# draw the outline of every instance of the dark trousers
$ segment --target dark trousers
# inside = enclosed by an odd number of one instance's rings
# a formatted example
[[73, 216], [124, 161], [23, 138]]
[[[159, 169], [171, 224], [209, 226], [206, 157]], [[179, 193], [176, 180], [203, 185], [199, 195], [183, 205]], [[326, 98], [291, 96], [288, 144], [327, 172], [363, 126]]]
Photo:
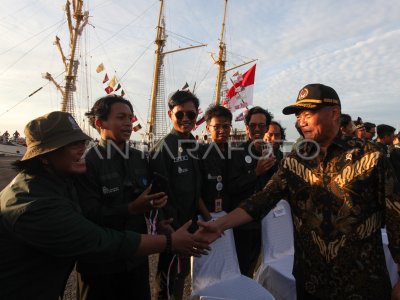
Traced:
[[170, 267], [169, 280], [169, 294], [175, 298], [172, 299], [178, 300], [182, 299], [183, 295], [185, 279], [189, 275], [190, 271], [190, 257], [179, 257], [180, 263], [180, 272], [178, 272], [178, 257], [177, 255], [172, 263], [172, 260], [174, 255], [170, 254], [162, 253], [159, 256], [158, 270], [157, 273], [158, 295], [158, 300], [163, 300], [168, 299], [168, 292], [167, 285], [168, 271]]
[[247, 229], [243, 229], [239, 227], [233, 229], [234, 236], [236, 249], [240, 270], [243, 275], [253, 278], [254, 270], [256, 266], [258, 258], [260, 254], [261, 248], [261, 228]]
[[147, 263], [134, 268], [130, 271], [113, 274], [99, 274], [93, 275], [77, 273], [77, 278], [77, 298], [81, 300], [122, 300], [137, 299], [150, 300], [151, 298], [149, 283], [149, 268]]

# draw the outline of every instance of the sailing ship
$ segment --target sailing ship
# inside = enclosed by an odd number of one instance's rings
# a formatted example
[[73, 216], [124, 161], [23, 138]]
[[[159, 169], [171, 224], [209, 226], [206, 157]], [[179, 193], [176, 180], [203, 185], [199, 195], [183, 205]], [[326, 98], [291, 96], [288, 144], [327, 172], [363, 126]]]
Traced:
[[[77, 114], [77, 110], [74, 96], [77, 90], [76, 84], [78, 75], [78, 68], [81, 66], [87, 67], [87, 62], [81, 62], [82, 58], [79, 54], [81, 37], [88, 22], [89, 18], [89, 12], [84, 10], [84, 5], [83, 0], [67, 0], [65, 6], [65, 10], [69, 34], [69, 50], [67, 56], [61, 45], [60, 39], [57, 35], [54, 43], [59, 51], [64, 67], [64, 80], [63, 84], [57, 82], [57, 77], [48, 72], [43, 73], [43, 78], [47, 80], [53, 84], [61, 95], [62, 101], [61, 100], [60, 110], [69, 112], [74, 115], [83, 128], [90, 134], [89, 127], [85, 128]], [[143, 141], [150, 146], [159, 139], [169, 132], [166, 108], [166, 94], [164, 58], [168, 55], [185, 50], [207, 46], [204, 44], [200, 44], [184, 48], [173, 50], [165, 51], [167, 37], [165, 28], [164, 5], [164, 0], [159, 0], [160, 4], [158, 18], [155, 43], [156, 47], [154, 57], [154, 66], [152, 86], [149, 104], [147, 121], [145, 131], [143, 135]], [[220, 104], [222, 99], [224, 99], [227, 89], [227, 82], [226, 77], [228, 72], [250, 63], [255, 60], [253, 60], [228, 69], [226, 68], [227, 56], [226, 58], [225, 28], [227, 4], [227, 0], [224, 0], [224, 10], [222, 26], [219, 41], [219, 47], [218, 58], [212, 54], [212, 58], [218, 67], [214, 100], [215, 104]], [[88, 108], [91, 100], [88, 96]], [[37, 89], [33, 94], [41, 89]]]

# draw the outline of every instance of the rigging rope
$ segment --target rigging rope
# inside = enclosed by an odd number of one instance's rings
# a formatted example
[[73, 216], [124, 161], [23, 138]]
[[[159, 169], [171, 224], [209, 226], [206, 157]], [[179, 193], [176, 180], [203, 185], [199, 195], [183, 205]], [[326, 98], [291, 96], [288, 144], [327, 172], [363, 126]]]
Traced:
[[37, 47], [52, 34], [57, 31], [57, 30], [58, 29], [54, 30], [47, 35], [41, 40], [40, 41], [40, 42], [36, 44], [15, 61], [4, 70], [1, 73], [0, 71], [0, 76], [4, 75], [4, 74], [21, 60], [32, 51]]
[[[121, 32], [136, 21], [140, 19], [143, 15], [153, 7], [157, 2], [155, 2], [145, 10], [139, 15], [137, 16], [127, 24], [104, 41], [89, 51], [91, 51], [92, 52], [100, 47], [102, 47], [105, 43], [109, 43], [111, 39], [112, 39], [118, 35]], [[86, 55], [90, 54], [88, 53], [84, 54]]]
[[[4, 111], [4, 112], [0, 114], [0, 117], [7, 113], [14, 108], [25, 101], [26, 100], [41, 90], [45, 87], [50, 84], [50, 82], [49, 80], [46, 84], [40, 87], [24, 98], [8, 109]], [[60, 76], [66, 72], [63, 72], [61, 73], [55, 77], [55, 79], [59, 77]]]
[[59, 24], [61, 24], [61, 26], [64, 22], [65, 24], [65, 20], [61, 20], [50, 26], [44, 29], [38, 33], [30, 37], [15, 45], [8, 49], [7, 49], [0, 53], [0, 56], [7, 53], [12, 50], [26, 42], [37, 36], [51, 28]]
[[12, 12], [7, 15], [3, 16], [5, 17], [0, 18], [0, 21], [2, 21], [11, 16], [15, 16], [15, 15], [29, 6], [33, 4], [33, 2], [29, 3], [21, 8], [17, 9], [16, 11]]

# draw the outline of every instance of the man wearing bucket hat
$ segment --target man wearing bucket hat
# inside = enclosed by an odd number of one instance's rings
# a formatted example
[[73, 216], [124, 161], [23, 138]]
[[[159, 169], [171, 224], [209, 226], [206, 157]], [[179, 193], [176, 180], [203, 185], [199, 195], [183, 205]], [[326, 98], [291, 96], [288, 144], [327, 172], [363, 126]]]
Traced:
[[66, 281], [76, 259], [93, 261], [119, 257], [127, 259], [136, 255], [144, 255], [165, 251], [175, 251], [187, 255], [200, 254], [206, 246], [201, 240], [188, 233], [189, 222], [170, 236], [156, 236], [142, 235], [129, 231], [118, 231], [95, 225], [81, 215], [76, 192], [72, 183], [71, 175], [86, 172], [85, 162], [82, 158], [85, 148], [85, 141], [90, 138], [83, 132], [70, 114], [63, 112], [53, 112], [29, 122], [25, 129], [27, 150], [22, 159], [14, 164], [20, 172], [7, 187], [0, 192], [0, 299], [57, 299], [62, 296]]
[[296, 281], [297, 299], [390, 299], [392, 294], [394, 299], [400, 299], [400, 282], [392, 289], [388, 274], [382, 243], [381, 227], [385, 222], [390, 242], [390, 249], [395, 262], [400, 263], [400, 197], [398, 183], [390, 169], [386, 168], [388, 161], [375, 144], [363, 141], [354, 137], [344, 136], [339, 133], [341, 108], [340, 100], [334, 88], [320, 84], [309, 84], [300, 90], [296, 103], [283, 109], [283, 114], [295, 114], [305, 140], [282, 161], [279, 169], [261, 192], [248, 199], [238, 209], [212, 223], [198, 222], [203, 227], [200, 231], [212, 241], [217, 238], [224, 230], [254, 220], [262, 219], [282, 198], [290, 202], [294, 228], [294, 246], [295, 250], [293, 272]]

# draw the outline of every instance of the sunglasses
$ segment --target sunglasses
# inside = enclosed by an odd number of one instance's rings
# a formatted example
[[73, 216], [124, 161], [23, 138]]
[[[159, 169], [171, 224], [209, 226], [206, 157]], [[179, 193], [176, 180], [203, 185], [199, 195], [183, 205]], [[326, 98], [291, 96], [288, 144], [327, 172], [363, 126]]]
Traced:
[[193, 111], [189, 111], [185, 112], [183, 111], [179, 111], [174, 114], [176, 118], [176, 119], [181, 120], [185, 117], [183, 116], [186, 115], [186, 117], [190, 120], [194, 120], [196, 118], [197, 114], [197, 113]]

